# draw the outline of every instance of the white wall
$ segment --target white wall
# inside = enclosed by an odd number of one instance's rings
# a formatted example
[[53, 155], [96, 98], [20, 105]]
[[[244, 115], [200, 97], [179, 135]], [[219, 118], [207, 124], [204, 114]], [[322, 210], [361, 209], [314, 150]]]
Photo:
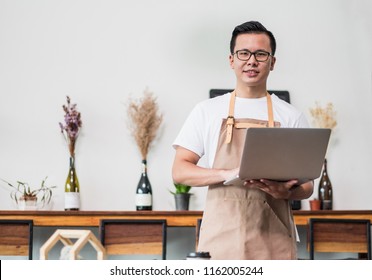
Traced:
[[[372, 209], [372, 189], [369, 184], [369, 176], [372, 169], [372, 120], [370, 110], [372, 103], [372, 2], [367, 0], [355, 1], [341, 0], [284, 1], [218, 0], [191, 0], [185, 1], [167, 0], [149, 1], [143, 0], [121, 1], [78, 0], [54, 1], [0, 0], [0, 177], [10, 181], [23, 180], [36, 185], [47, 175], [49, 183], [59, 185], [55, 192], [53, 210], [63, 210], [63, 187], [68, 169], [68, 152], [57, 123], [63, 120], [62, 105], [67, 94], [77, 103], [84, 125], [76, 150], [77, 169], [81, 185], [82, 210], [133, 210], [135, 189], [140, 175], [140, 155], [128, 130], [125, 104], [130, 96], [139, 97], [147, 86], [156, 95], [164, 120], [160, 133], [148, 156], [149, 176], [154, 190], [154, 210], [174, 210], [174, 200], [167, 190], [172, 188], [171, 168], [174, 154], [171, 144], [187, 115], [196, 103], [207, 98], [210, 88], [234, 88], [234, 76], [228, 65], [229, 40], [232, 29], [237, 25], [248, 20], [259, 20], [276, 35], [278, 46], [276, 68], [269, 79], [269, 89], [289, 90], [293, 104], [309, 115], [309, 109], [318, 101], [322, 103], [333, 102], [337, 113], [338, 125], [334, 133], [328, 155], [330, 177], [334, 187], [334, 209]], [[203, 210], [205, 189], [195, 189], [191, 209]], [[0, 209], [14, 209], [7, 188], [0, 187]], [[303, 208], [308, 209], [307, 203], [303, 203]]]

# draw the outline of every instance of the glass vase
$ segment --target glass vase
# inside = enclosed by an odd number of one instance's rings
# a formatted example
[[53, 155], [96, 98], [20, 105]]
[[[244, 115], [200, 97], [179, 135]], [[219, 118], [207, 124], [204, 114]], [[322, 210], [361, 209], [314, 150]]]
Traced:
[[146, 211], [151, 211], [152, 209], [152, 189], [147, 173], [147, 162], [145, 158], [143, 161], [142, 159], [142, 172], [136, 190], [136, 199], [135, 197], [136, 210], [141, 211], [148, 210]]
[[71, 210], [79, 210], [80, 208], [80, 186], [75, 167], [75, 159], [74, 157], [70, 157], [70, 162], [69, 169], [65, 184], [65, 209], [66, 211]]
[[333, 191], [332, 184], [330, 180], [327, 168], [327, 159], [325, 159], [324, 162], [323, 170], [319, 183], [318, 192], [318, 196], [321, 203], [321, 210], [332, 210], [333, 208]]

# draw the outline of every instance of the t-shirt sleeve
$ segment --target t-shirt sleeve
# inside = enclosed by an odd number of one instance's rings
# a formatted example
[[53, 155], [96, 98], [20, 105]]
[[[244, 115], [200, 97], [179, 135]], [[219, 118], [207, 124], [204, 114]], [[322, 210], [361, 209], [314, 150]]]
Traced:
[[310, 126], [308, 121], [305, 115], [301, 112], [299, 116], [295, 122], [295, 127], [302, 128], [309, 128]]
[[172, 146], [176, 148], [180, 146], [189, 150], [195, 153], [201, 158], [205, 153], [204, 148], [203, 133], [202, 124], [205, 122], [202, 111], [198, 104], [191, 112], [187, 118], [175, 140]]

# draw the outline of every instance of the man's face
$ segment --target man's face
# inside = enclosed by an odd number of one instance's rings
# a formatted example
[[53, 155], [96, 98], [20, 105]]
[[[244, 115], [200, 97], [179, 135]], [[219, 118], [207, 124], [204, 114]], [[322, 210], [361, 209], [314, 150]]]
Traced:
[[255, 52], [259, 51], [266, 52], [271, 54], [270, 39], [266, 34], [241, 34], [237, 36], [234, 51], [235, 55], [230, 55], [229, 59], [231, 68], [233, 69], [236, 75], [238, 83], [244, 84], [248, 86], [266, 86], [266, 82], [270, 71], [274, 69], [275, 57], [269, 56], [267, 60], [263, 62], [258, 62], [253, 54], [247, 61], [240, 60], [237, 56], [236, 51], [242, 50], [246, 50], [250, 52]]

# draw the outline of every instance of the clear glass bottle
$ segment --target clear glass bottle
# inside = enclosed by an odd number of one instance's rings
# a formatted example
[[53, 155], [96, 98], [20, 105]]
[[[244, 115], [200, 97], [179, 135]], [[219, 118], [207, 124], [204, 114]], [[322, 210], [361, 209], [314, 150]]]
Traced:
[[321, 210], [332, 210], [333, 208], [333, 193], [332, 184], [329, 178], [327, 170], [327, 161], [325, 158], [324, 163], [322, 175], [319, 182], [318, 193], [319, 200], [321, 201]]
[[80, 187], [78, 179], [75, 168], [75, 161], [74, 157], [70, 157], [70, 165], [68, 175], [66, 179], [65, 186], [65, 209], [66, 211], [75, 210], [75, 211], [80, 209]]
[[142, 160], [142, 172], [136, 191], [136, 197], [135, 202], [136, 206], [136, 210], [140, 211], [143, 210], [152, 210], [152, 190], [150, 182], [148, 178], [147, 171], [147, 162], [146, 160]]

